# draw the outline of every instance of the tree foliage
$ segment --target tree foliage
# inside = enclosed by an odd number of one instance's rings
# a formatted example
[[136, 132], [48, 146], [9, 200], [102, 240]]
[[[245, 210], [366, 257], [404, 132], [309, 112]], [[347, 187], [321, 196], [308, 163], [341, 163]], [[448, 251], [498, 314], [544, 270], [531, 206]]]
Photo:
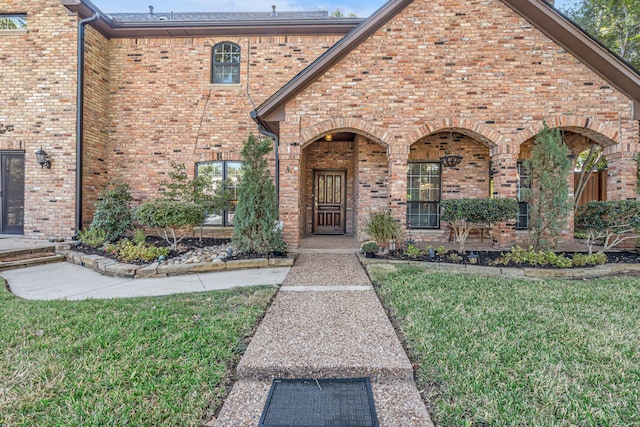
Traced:
[[163, 238], [171, 245], [171, 249], [176, 249], [179, 243], [188, 233], [184, 233], [178, 238], [178, 230], [182, 228], [191, 228], [203, 222], [205, 217], [205, 211], [203, 207], [193, 202], [184, 202], [172, 200], [154, 200], [142, 204], [136, 209], [135, 214], [136, 219], [143, 225], [159, 229], [159, 235]]
[[601, 241], [603, 245], [603, 249], [598, 253], [602, 253], [616, 246], [629, 239], [636, 239], [640, 237], [637, 233], [640, 232], [640, 201], [632, 200], [615, 200], [611, 201], [592, 201], [579, 208], [576, 214], [575, 221], [575, 228], [588, 232], [588, 238], [587, 243], [590, 255], [595, 242]]
[[531, 244], [534, 250], [545, 250], [555, 247], [561, 233], [567, 226], [567, 218], [574, 205], [568, 195], [568, 175], [571, 171], [572, 163], [568, 158], [570, 151], [563, 142], [559, 129], [551, 129], [545, 124], [536, 138], [530, 159], [524, 161], [524, 166], [528, 171], [528, 177], [521, 191], [523, 200], [527, 202], [529, 207], [530, 233]]
[[636, 0], [582, 0], [574, 7], [565, 11], [571, 19], [583, 28], [587, 32], [637, 69], [640, 69], [640, 2]]
[[238, 198], [234, 221], [233, 245], [239, 252], [265, 254], [276, 251], [284, 251], [285, 245], [282, 236], [282, 231], [278, 221], [278, 209], [274, 184], [272, 180], [265, 155], [272, 151], [272, 141], [268, 139], [260, 140], [251, 135], [244, 143], [242, 153], [242, 178], [239, 185]]
[[441, 220], [446, 222], [453, 229], [455, 237], [459, 244], [458, 253], [464, 253], [465, 243], [470, 231], [480, 225], [487, 225], [491, 227], [497, 223], [515, 219], [518, 213], [518, 204], [515, 199], [501, 198], [462, 198], [458, 199], [449, 199], [441, 201]]

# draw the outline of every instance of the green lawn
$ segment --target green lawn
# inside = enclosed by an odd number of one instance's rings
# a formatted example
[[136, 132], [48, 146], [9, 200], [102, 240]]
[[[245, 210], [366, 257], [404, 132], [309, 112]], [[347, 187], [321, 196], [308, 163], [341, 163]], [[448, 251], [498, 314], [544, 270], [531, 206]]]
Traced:
[[371, 274], [381, 299], [404, 333], [411, 358], [418, 362], [418, 384], [438, 425], [451, 426], [640, 426], [640, 278], [611, 278], [587, 281], [540, 281], [514, 280], [436, 273], [408, 267], [390, 268], [373, 267]]
[[221, 405], [232, 373], [231, 369], [246, 346], [245, 338], [251, 334], [275, 292], [275, 287], [259, 287], [194, 294], [131, 299], [39, 302], [22, 300], [9, 293], [0, 278], [0, 426], [66, 426], [153, 425], [198, 426]]

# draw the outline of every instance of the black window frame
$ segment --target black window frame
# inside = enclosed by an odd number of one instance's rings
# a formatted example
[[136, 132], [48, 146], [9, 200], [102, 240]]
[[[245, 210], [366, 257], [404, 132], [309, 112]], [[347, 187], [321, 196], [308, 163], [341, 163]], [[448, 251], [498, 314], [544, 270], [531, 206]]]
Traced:
[[[0, 31], [24, 31], [28, 29], [27, 13], [2, 13], [0, 16]], [[16, 28], [9, 28], [8, 23], [9, 21], [13, 22]], [[6, 19], [7, 24], [7, 28], [3, 27]]]
[[[233, 217], [235, 214], [235, 209], [238, 199], [238, 194], [241, 176], [241, 172], [236, 184], [231, 187], [227, 186], [227, 190], [232, 189], [236, 196], [230, 200], [228, 205], [221, 215], [221, 222], [219, 223], [207, 222], [212, 215], [208, 215], [203, 224], [205, 226], [228, 227], [233, 226]], [[212, 161], [196, 162], [195, 169], [196, 176], [198, 176], [200, 172], [200, 167], [208, 165], [217, 164], [221, 164], [222, 175], [221, 179], [224, 181], [229, 179], [229, 165], [233, 164], [238, 167], [234, 170], [242, 171], [242, 161], [238, 160], [216, 160]]]
[[519, 211], [516, 223], [516, 230], [529, 230], [529, 214], [528, 203], [522, 200], [521, 193], [521, 189], [525, 188], [529, 188], [528, 182], [529, 176], [529, 172], [525, 166], [523, 161], [518, 161], [516, 166], [518, 175], [516, 193]]
[[[409, 161], [407, 167], [407, 182], [406, 201], [407, 205], [406, 218], [407, 228], [412, 229], [440, 229], [440, 204], [442, 196], [442, 166], [440, 162], [436, 161]], [[437, 166], [437, 180], [438, 180], [436, 196], [436, 200], [412, 200], [411, 193], [413, 189], [411, 186], [411, 177], [416, 175], [411, 175], [411, 171], [412, 165], [426, 165]], [[424, 216], [433, 218], [434, 216], [436, 221], [427, 220], [425, 226], [423, 221], [411, 221], [417, 216]], [[426, 177], [433, 177], [433, 174], [430, 174]]]
[[[211, 84], [226, 85], [240, 84], [240, 60], [241, 50], [238, 44], [230, 42], [221, 42], [212, 47], [211, 72]], [[225, 81], [229, 75], [232, 81]]]

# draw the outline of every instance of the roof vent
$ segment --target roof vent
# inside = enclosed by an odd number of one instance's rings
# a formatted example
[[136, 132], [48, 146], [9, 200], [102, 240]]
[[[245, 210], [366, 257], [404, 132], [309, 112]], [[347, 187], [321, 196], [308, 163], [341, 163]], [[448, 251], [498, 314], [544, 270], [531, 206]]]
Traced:
[[276, 11], [276, 5], [272, 5], [272, 11], [271, 16], [273, 17], [277, 17], [278, 15], [278, 13]]
[[154, 14], [154, 6], [150, 5], [148, 6], [149, 10], [149, 14], [152, 15]]

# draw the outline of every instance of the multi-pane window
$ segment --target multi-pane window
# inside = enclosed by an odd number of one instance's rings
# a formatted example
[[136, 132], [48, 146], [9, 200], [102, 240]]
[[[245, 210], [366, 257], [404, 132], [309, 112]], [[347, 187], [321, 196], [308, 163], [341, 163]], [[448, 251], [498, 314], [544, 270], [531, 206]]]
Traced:
[[407, 171], [407, 224], [409, 228], [439, 228], [440, 194], [441, 196], [441, 182], [440, 163], [409, 163]]
[[209, 212], [204, 223], [206, 225], [212, 225], [229, 226], [233, 225], [234, 216], [238, 199], [238, 191], [240, 179], [242, 175], [241, 162], [237, 161], [213, 161], [209, 162], [196, 163], [196, 172], [198, 176], [208, 176], [212, 184], [212, 191], [221, 190], [224, 182], [224, 188], [229, 194], [229, 201], [224, 212]]
[[522, 188], [528, 188], [528, 182], [529, 176], [528, 171], [523, 162], [517, 162], [517, 171], [519, 179], [517, 181], [517, 197], [519, 209], [518, 217], [517, 218], [516, 229], [528, 229], [529, 225], [528, 203], [522, 200], [521, 191]]
[[0, 14], [0, 30], [27, 30], [27, 18], [26, 14]]
[[213, 49], [212, 62], [212, 84], [236, 84], [240, 83], [240, 47], [233, 43], [226, 42], [215, 45]]

